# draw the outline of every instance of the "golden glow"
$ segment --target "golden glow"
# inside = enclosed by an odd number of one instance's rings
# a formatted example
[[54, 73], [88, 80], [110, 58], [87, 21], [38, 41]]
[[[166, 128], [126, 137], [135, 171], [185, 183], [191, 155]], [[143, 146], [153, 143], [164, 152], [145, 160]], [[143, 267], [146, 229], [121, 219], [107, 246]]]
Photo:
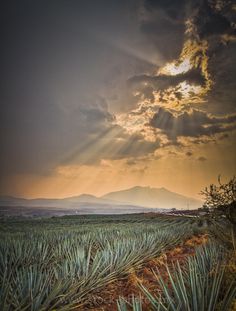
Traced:
[[167, 64], [158, 70], [158, 74], [170, 75], [174, 76], [179, 74], [183, 74], [194, 68], [198, 68], [201, 72], [204, 78], [205, 78], [206, 84], [204, 88], [205, 90], [204, 94], [209, 91], [212, 85], [212, 81], [208, 69], [208, 65], [209, 57], [207, 56], [208, 44], [206, 40], [187, 40], [184, 44], [182, 51], [180, 55], [179, 59]]
[[[141, 99], [136, 108], [129, 113], [122, 114], [118, 116], [116, 121], [121, 127], [125, 128], [127, 132], [132, 134], [136, 132], [142, 134], [144, 138], [149, 141], [154, 141], [159, 134], [157, 130], [149, 126], [149, 122], [152, 118], [160, 106], [164, 106], [165, 108], [174, 110], [180, 113], [184, 106], [192, 104], [199, 104], [205, 102], [205, 96], [211, 88], [213, 83], [208, 68], [208, 63], [209, 59], [207, 54], [208, 44], [206, 40], [189, 40], [191, 39], [185, 41], [179, 58], [166, 64], [157, 71], [157, 76], [172, 76], [183, 75], [183, 81], [174, 86], [159, 90], [158, 89], [153, 92], [154, 102], [146, 99], [145, 100]], [[205, 82], [202, 84], [191, 83], [184, 79], [184, 74], [193, 69], [199, 70]], [[190, 28], [191, 21], [186, 25]]]
[[133, 110], [131, 114], [123, 114], [117, 115], [116, 119], [116, 123], [118, 124], [127, 131], [131, 135], [136, 133], [141, 134], [142, 134], [145, 140], [150, 141], [154, 141], [156, 140], [155, 129], [153, 129], [147, 124], [149, 120], [154, 116], [155, 111], [152, 106], [148, 101], [144, 102], [146, 101], [140, 103], [139, 107], [137, 109]]
[[158, 74], [169, 75], [176, 75], [188, 72], [192, 67], [191, 63], [189, 58], [187, 58], [185, 59], [179, 63], [174, 62], [168, 63], [158, 71]]
[[203, 88], [199, 85], [190, 84], [186, 81], [182, 81], [177, 87], [177, 88], [182, 95], [182, 100], [183, 102], [186, 98], [187, 100], [192, 99], [194, 102], [194, 95], [202, 95]]
[[[51, 197], [60, 198], [77, 195], [84, 193], [90, 193], [99, 196], [111, 191], [115, 191], [139, 185], [143, 186], [160, 187], [165, 187], [173, 191], [190, 196], [196, 196], [204, 186], [216, 182], [219, 171], [224, 173], [224, 178], [229, 178], [235, 170], [234, 142], [233, 136], [225, 141], [224, 145], [212, 143], [199, 145], [194, 144], [190, 147], [193, 154], [191, 157], [184, 157], [183, 152], [176, 147], [172, 146], [162, 148], [153, 156], [139, 158], [135, 158], [133, 165], [128, 165], [126, 159], [120, 160], [103, 160], [96, 165], [67, 165], [59, 166], [52, 175], [39, 176], [25, 175], [11, 176], [8, 180], [4, 180], [5, 192], [16, 196], [20, 196], [32, 198], [39, 197]], [[208, 159], [203, 162], [197, 160], [199, 156], [204, 156]], [[185, 151], [189, 151], [189, 144], [187, 141]], [[225, 148], [230, 151], [225, 154]]]

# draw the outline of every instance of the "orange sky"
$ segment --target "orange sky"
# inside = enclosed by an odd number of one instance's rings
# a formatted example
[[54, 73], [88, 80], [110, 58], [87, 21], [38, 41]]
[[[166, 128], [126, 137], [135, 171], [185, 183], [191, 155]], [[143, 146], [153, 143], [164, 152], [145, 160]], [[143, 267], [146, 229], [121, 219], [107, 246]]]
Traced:
[[201, 188], [217, 181], [219, 173], [225, 181], [236, 173], [235, 143], [236, 135], [235, 81], [236, 67], [236, 56], [235, 6], [214, 1], [207, 1], [196, 4], [191, 2], [187, 10], [182, 2], [174, 1], [166, 5], [161, 1], [154, 4], [145, 1], [135, 4], [131, 1], [114, 3], [107, 8], [94, 3], [94, 10], [86, 4], [75, 3], [70, 7], [63, 5], [57, 9], [49, 7], [47, 16], [41, 7], [32, 7], [10, 15], [12, 8], [8, 7], [10, 17], [5, 20], [7, 32], [5, 38], [11, 38], [11, 44], [6, 40], [7, 57], [4, 61], [7, 69], [4, 76], [6, 83], [0, 126], [1, 152], [0, 163], [1, 167], [0, 194], [32, 198], [41, 197], [59, 198], [87, 193], [99, 196], [109, 192], [136, 186], [164, 187], [175, 192], [198, 198]]
[[[66, 165], [57, 167], [52, 174], [43, 176], [31, 175], [21, 175], [10, 177], [4, 182], [6, 191], [11, 188], [10, 194], [30, 198], [42, 197], [55, 198], [60, 198], [77, 195], [83, 193], [88, 193], [100, 196], [108, 192], [125, 189], [136, 185], [158, 187], [165, 187], [175, 192], [194, 197], [199, 198], [199, 193], [202, 188], [217, 181], [218, 174], [222, 173], [222, 179], [226, 180], [231, 177], [236, 168], [233, 141], [229, 139], [221, 144], [212, 143], [196, 148], [197, 149], [187, 147], [184, 151], [177, 148], [164, 148], [156, 152], [156, 156], [151, 156], [144, 158], [129, 160], [102, 160], [98, 165]], [[191, 150], [192, 155], [185, 155]]]

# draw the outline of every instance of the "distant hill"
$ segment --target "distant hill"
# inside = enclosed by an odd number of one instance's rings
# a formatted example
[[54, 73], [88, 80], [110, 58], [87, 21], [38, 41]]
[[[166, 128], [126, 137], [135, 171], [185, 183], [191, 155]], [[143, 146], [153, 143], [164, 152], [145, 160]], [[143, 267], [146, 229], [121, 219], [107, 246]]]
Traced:
[[148, 212], [154, 208], [160, 210], [164, 210], [173, 208], [180, 209], [185, 209], [188, 207], [191, 209], [195, 209], [201, 206], [202, 202], [198, 200], [181, 195], [170, 191], [164, 188], [154, 188], [137, 186], [129, 189], [109, 193], [101, 197], [97, 197], [93, 195], [87, 194], [60, 199], [44, 199], [46, 198], [31, 199], [17, 198], [9, 196], [0, 196], [0, 214], [8, 214], [14, 213], [14, 215], [20, 214], [25, 215], [46, 214], [48, 215], [73, 213], [80, 214], [97, 214], [106, 214], [127, 213]]
[[171, 209], [169, 208], [184, 209], [188, 208], [193, 209], [200, 207], [203, 203], [201, 201], [172, 192], [164, 188], [159, 188], [143, 187], [137, 186], [132, 188], [120, 191], [112, 192], [101, 197], [104, 199], [111, 200], [121, 202], [128, 204], [138, 205], [143, 206], [154, 208]]
[[61, 200], [65, 201], [63, 202], [78, 203], [87, 203], [104, 204], [117, 204], [117, 202], [109, 199], [98, 197], [95, 196], [90, 194], [82, 194], [78, 196], [69, 197]]
[[87, 194], [82, 194], [82, 195], [70, 197], [59, 199], [48, 199], [44, 198], [30, 199], [19, 198], [8, 196], [0, 196], [0, 206], [21, 206], [40, 207], [44, 207], [67, 208], [65, 207], [72, 208], [77, 208], [79, 203], [100, 204], [114, 204], [112, 205], [120, 204], [120, 202], [115, 201], [103, 198], [100, 198], [93, 195]]

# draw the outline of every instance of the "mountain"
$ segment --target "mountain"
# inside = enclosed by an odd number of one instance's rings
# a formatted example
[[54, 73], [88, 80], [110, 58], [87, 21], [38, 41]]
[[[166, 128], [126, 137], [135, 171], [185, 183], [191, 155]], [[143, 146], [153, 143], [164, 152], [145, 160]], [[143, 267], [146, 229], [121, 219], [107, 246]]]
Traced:
[[109, 199], [98, 197], [95, 196], [90, 194], [80, 194], [82, 195], [70, 197], [62, 199], [64, 202], [77, 203], [87, 203], [104, 204], [117, 204], [117, 202]]
[[38, 207], [67, 208], [65, 207], [72, 208], [77, 208], [80, 204], [84, 203], [93, 204], [100, 204], [105, 205], [107, 204], [112, 205], [122, 204], [122, 203], [115, 201], [103, 198], [100, 198], [93, 195], [87, 194], [82, 194], [82, 195], [64, 198], [62, 199], [47, 199], [43, 198], [31, 199], [18, 198], [9, 196], [0, 196], [0, 206], [23, 206]]
[[159, 188], [143, 187], [137, 186], [132, 188], [120, 191], [112, 192], [102, 196], [103, 199], [126, 203], [127, 204], [131, 204], [139, 206], [144, 206], [152, 208], [171, 209], [169, 208], [184, 209], [188, 209], [186, 208], [195, 209], [202, 205], [201, 201], [172, 192], [164, 188]]
[[191, 209], [196, 209], [202, 205], [201, 201], [178, 194], [170, 191], [164, 188], [155, 188], [138, 186], [128, 189], [109, 193], [101, 197], [97, 197], [93, 195], [87, 194], [59, 199], [44, 199], [46, 198], [30, 199], [18, 198], [7, 196], [0, 196], [0, 214], [8, 214], [14, 213], [14, 215], [38, 215], [71, 214], [90, 214], [88, 213], [106, 214], [148, 212], [155, 208], [160, 210], [164, 210], [173, 208], [180, 209], [185, 209], [188, 207]]

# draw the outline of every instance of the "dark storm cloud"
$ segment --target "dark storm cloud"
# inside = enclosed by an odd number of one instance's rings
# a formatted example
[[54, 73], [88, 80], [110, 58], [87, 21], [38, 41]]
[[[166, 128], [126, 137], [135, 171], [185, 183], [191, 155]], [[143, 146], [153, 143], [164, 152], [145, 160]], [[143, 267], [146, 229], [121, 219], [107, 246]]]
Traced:
[[185, 21], [186, 17], [192, 9], [194, 1], [161, 1], [145, 0], [143, 4], [143, 9], [140, 28], [143, 33], [156, 47], [163, 56], [166, 61], [169, 61], [177, 57], [181, 51], [184, 40], [185, 25]]
[[227, 116], [219, 117], [209, 115], [202, 111], [194, 109], [191, 113], [185, 112], [179, 115], [175, 115], [169, 111], [162, 108], [161, 107], [157, 113], [154, 116], [150, 122], [151, 126], [162, 130], [169, 138], [175, 140], [178, 136], [195, 137], [199, 137], [204, 135], [208, 136], [213, 135], [219, 133], [230, 131], [236, 129], [236, 115]]
[[[151, 25], [156, 22], [154, 18], [155, 14], [161, 17], [157, 23], [164, 19], [166, 23], [178, 26], [184, 24], [188, 19], [192, 24], [192, 30], [186, 35], [186, 39], [190, 38], [198, 42], [203, 39], [207, 40], [208, 44], [207, 56], [208, 58], [208, 66], [207, 71], [213, 82], [212, 86], [205, 97], [206, 101], [202, 104], [202, 111], [195, 110], [191, 113], [185, 112], [177, 116], [169, 111], [162, 109], [159, 110], [150, 122], [151, 126], [161, 129], [165, 133], [173, 140], [180, 136], [200, 137], [204, 135], [210, 136], [217, 133], [226, 132], [235, 129], [235, 75], [236, 63], [235, 42], [232, 41], [228, 46], [222, 44], [224, 36], [235, 37], [235, 28], [236, 15], [232, 8], [232, 2], [228, 1], [163, 1], [145, 0], [145, 9], [150, 13], [147, 19], [150, 30], [147, 26], [147, 30], [151, 33], [154, 28]], [[169, 87], [175, 86], [181, 82], [186, 81], [190, 84], [205, 86], [207, 82], [199, 70], [190, 70], [189, 72], [175, 76], [148, 74], [136, 75], [129, 79], [129, 83], [139, 94], [137, 100], [144, 98], [154, 103], [153, 92], [165, 90]], [[177, 92], [175, 95], [181, 100], [182, 94]], [[222, 115], [214, 118], [214, 114]], [[209, 110], [213, 115], [208, 115]], [[174, 58], [178, 59], [179, 55]]]
[[[171, 61], [178, 59], [185, 40], [190, 38], [199, 42], [199, 39], [206, 39], [208, 43], [207, 57], [209, 57], [209, 73], [214, 83], [212, 90], [207, 96], [213, 100], [219, 101], [220, 97], [216, 94], [220, 91], [223, 98], [228, 101], [228, 112], [234, 108], [233, 102], [235, 97], [234, 86], [230, 92], [232, 82], [234, 84], [235, 69], [236, 67], [233, 59], [235, 59], [235, 43], [230, 43], [230, 49], [222, 44], [223, 36], [235, 36], [236, 26], [236, 11], [232, 9], [233, 2], [229, 1], [207, 1], [195, 0], [189, 1], [185, 0], [177, 1], [144, 0], [143, 4], [143, 8], [140, 20], [140, 27], [146, 38], [147, 42], [152, 42], [163, 56], [166, 61]], [[193, 71], [186, 74], [173, 77], [163, 76], [157, 76], [152, 72], [136, 75], [127, 80], [132, 90], [133, 88], [140, 93], [133, 98], [133, 105], [140, 100], [141, 96], [154, 102], [153, 91], [158, 90], [162, 90], [170, 86], [173, 86], [186, 79], [189, 83], [204, 85], [204, 78], [199, 71]], [[186, 36], [186, 22], [187, 20], [192, 22], [192, 29]], [[229, 54], [227, 58], [219, 60], [219, 55], [224, 55], [225, 53]], [[219, 70], [219, 66], [224, 67], [225, 62], [227, 68], [223, 70]], [[181, 93], [176, 93], [176, 97], [181, 97]], [[223, 71], [225, 76], [221, 79], [222, 75], [219, 74]], [[225, 77], [227, 70], [229, 75]], [[219, 84], [216, 80], [219, 76]], [[149, 85], [144, 85], [145, 81]], [[231, 64], [227, 67], [227, 63]], [[218, 108], [221, 109], [221, 104]]]
[[211, 74], [214, 79], [214, 84], [212, 90], [208, 93], [207, 98], [207, 104], [206, 104], [208, 111], [212, 112], [221, 113], [229, 113], [236, 112], [236, 108], [235, 104], [236, 98], [235, 86], [236, 66], [236, 58], [235, 43], [233, 43], [219, 50], [210, 58], [209, 63], [209, 70]]
[[184, 22], [193, 8], [194, 8], [197, 2], [198, 1], [180, 0], [145, 0], [144, 5], [148, 11], [158, 10], [159, 11], [161, 10], [170, 20], [174, 21], [178, 21], [184, 23]]
[[[166, 27], [164, 27], [167, 31], [171, 24], [178, 28], [178, 25], [184, 24], [187, 20], [191, 21], [193, 27], [189, 35], [195, 38], [206, 39], [211, 39], [211, 37], [217, 37], [221, 42], [223, 34], [225, 36], [225, 40], [230, 40], [230, 36], [236, 38], [236, 12], [234, 7], [234, 1], [224, 0], [220, 1], [214, 0], [194, 0], [190, 1], [186, 0], [174, 1], [145, 0], [144, 6], [151, 15], [158, 14], [158, 16], [162, 16], [166, 23]], [[150, 25], [150, 32], [156, 28]], [[173, 29], [172, 33], [177, 34]], [[182, 34], [186, 31], [183, 29]], [[212, 41], [211, 44], [215, 42]]]
[[185, 28], [183, 24], [179, 24], [177, 25], [167, 20], [160, 19], [157, 17], [156, 21], [143, 21], [141, 25], [141, 30], [143, 33], [152, 43], [158, 50], [166, 61], [170, 61], [172, 59], [177, 57], [181, 51], [182, 46], [184, 41], [184, 28]]
[[[152, 12], [149, 14], [154, 14], [158, 12], [167, 21], [169, 21], [169, 24], [176, 25], [184, 24], [186, 20], [191, 19], [191, 21], [194, 26], [194, 34], [202, 39], [211, 37], [211, 36], [227, 34], [230, 35], [235, 35], [235, 28], [236, 16], [235, 11], [233, 7], [234, 2], [226, 0], [219, 1], [215, 0], [211, 1], [207, 0], [173, 0], [167, 1], [163, 0], [144, 0], [144, 6], [148, 12]], [[153, 27], [150, 27], [150, 31], [153, 31]]]
[[204, 85], [205, 81], [205, 79], [202, 75], [200, 71], [198, 70], [193, 69], [185, 73], [176, 75], [175, 76], [165, 75], [143, 75], [135, 76], [129, 79], [129, 83], [133, 86], [137, 85], [138, 86], [148, 82], [149, 88], [144, 89], [144, 93], [147, 97], [151, 97], [151, 90], [150, 86], [154, 88], [152, 89], [159, 90], [164, 90], [168, 88], [169, 87], [173, 87], [184, 81], [186, 81], [190, 84]]
[[229, 35], [236, 35], [236, 30], [233, 24], [236, 20], [236, 14], [231, 14], [232, 11], [233, 13], [232, 4], [234, 4], [230, 1], [222, 1], [219, 6], [216, 1], [203, 1], [201, 5], [193, 17], [193, 23], [196, 27], [197, 35], [201, 38], [208, 38], [212, 36]]

